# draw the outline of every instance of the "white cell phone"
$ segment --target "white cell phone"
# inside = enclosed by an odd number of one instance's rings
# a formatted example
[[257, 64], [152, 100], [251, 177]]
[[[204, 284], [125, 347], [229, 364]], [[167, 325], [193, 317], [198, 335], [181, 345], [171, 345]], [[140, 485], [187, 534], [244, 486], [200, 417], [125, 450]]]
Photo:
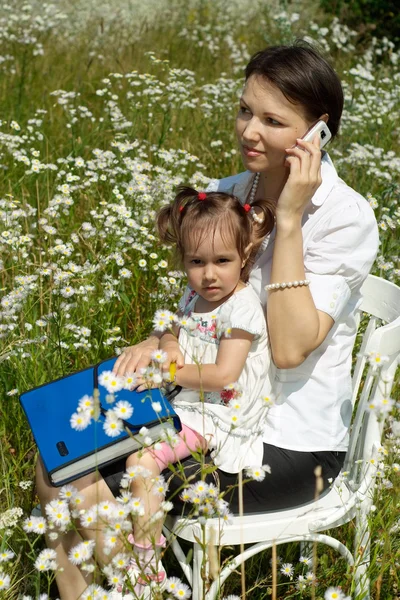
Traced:
[[330, 131], [327, 125], [324, 121], [320, 120], [306, 132], [302, 139], [309, 142], [312, 142], [318, 132], [320, 135], [320, 147], [321, 149], [328, 143], [332, 136]]

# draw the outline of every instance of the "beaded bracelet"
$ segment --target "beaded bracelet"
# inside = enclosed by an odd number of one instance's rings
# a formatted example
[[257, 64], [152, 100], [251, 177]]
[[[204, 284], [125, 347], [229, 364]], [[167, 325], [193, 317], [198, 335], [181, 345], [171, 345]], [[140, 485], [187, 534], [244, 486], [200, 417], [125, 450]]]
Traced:
[[294, 281], [292, 282], [274, 283], [266, 285], [264, 289], [267, 291], [278, 289], [295, 288], [303, 286], [307, 286], [310, 285], [310, 280], [306, 279], [304, 280]]

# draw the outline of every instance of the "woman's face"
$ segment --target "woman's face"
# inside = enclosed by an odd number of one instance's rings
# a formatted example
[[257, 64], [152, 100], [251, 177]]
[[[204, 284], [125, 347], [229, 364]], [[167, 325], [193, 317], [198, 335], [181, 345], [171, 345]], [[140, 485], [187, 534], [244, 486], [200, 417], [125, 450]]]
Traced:
[[285, 149], [295, 146], [296, 138], [302, 137], [313, 123], [307, 120], [302, 105], [291, 103], [278, 88], [260, 76], [252, 75], [246, 82], [240, 101], [240, 106], [236, 121], [236, 132], [244, 166], [252, 172], [266, 172], [278, 169], [285, 169]]

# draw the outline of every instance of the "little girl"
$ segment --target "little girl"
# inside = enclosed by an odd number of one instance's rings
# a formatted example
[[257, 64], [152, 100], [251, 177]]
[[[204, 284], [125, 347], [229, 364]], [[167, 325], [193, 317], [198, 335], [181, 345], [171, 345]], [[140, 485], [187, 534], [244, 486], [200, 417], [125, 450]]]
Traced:
[[265, 318], [258, 296], [246, 282], [260, 242], [273, 228], [274, 218], [270, 205], [265, 201], [242, 205], [236, 197], [223, 193], [199, 193], [190, 188], [181, 188], [174, 201], [159, 212], [157, 224], [161, 242], [174, 245], [187, 275], [188, 286], [179, 304], [179, 324], [161, 336], [160, 348], [168, 354], [167, 367], [171, 361], [181, 362], [182, 351], [185, 365], [177, 370], [174, 383], [184, 388], [174, 401], [174, 407], [182, 422], [179, 444], [173, 448], [164, 441], [159, 449], [147, 448], [128, 457], [127, 468], [138, 466], [145, 468], [149, 476], [135, 478], [131, 485], [131, 493], [143, 501], [144, 513], [134, 523], [134, 536], [130, 536], [136, 559], [131, 566], [130, 575], [138, 599], [150, 597], [150, 583], [156, 582], [162, 587], [166, 575], [157, 555], [166, 542], [161, 534], [162, 522], [149, 519], [159, 510], [162, 499], [150, 492], [149, 482], [160, 474], [168, 465], [189, 456], [192, 452], [210, 450], [214, 463], [228, 473], [237, 473], [245, 467], [261, 466], [263, 453], [262, 432], [267, 404], [273, 379]]

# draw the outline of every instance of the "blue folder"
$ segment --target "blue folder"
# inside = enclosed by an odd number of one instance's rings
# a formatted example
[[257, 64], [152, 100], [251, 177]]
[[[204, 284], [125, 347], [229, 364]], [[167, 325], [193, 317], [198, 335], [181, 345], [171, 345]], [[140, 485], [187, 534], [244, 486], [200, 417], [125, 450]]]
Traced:
[[[106, 401], [107, 392], [104, 387], [99, 388], [102, 413], [97, 421], [93, 421], [83, 432], [72, 429], [70, 422], [71, 415], [76, 412], [79, 400], [86, 394], [92, 397], [94, 388], [98, 388], [98, 378], [101, 372], [111, 370], [117, 358], [112, 358], [96, 365], [40, 386], [24, 393], [19, 398], [32, 431], [51, 484], [55, 486], [61, 486], [129, 454], [143, 446], [143, 436], [137, 434], [144, 425], [149, 431], [147, 435], [154, 441], [159, 440], [163, 429], [170, 428], [181, 429], [180, 421], [169, 402], [158, 388], [143, 392], [124, 390], [118, 391], [117, 400], [128, 400], [134, 408], [132, 416], [124, 421], [125, 429], [115, 438], [108, 437], [103, 428], [105, 410], [111, 408]], [[152, 407], [153, 402], [159, 402], [162, 410], [156, 413]]]

